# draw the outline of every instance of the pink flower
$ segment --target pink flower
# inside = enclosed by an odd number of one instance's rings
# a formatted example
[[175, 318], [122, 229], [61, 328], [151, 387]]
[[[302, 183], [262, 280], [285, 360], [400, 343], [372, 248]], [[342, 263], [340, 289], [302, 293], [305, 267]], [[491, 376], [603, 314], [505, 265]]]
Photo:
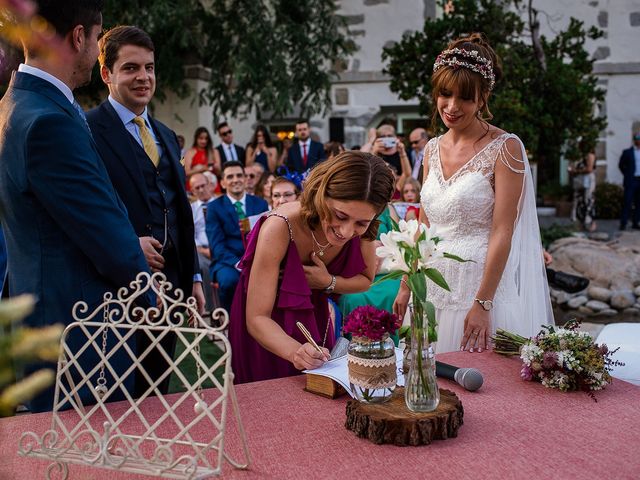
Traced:
[[346, 318], [343, 331], [358, 337], [367, 337], [369, 340], [376, 341], [380, 340], [386, 334], [392, 333], [401, 325], [397, 316], [385, 310], [378, 309], [372, 306], [359, 306], [351, 312]]

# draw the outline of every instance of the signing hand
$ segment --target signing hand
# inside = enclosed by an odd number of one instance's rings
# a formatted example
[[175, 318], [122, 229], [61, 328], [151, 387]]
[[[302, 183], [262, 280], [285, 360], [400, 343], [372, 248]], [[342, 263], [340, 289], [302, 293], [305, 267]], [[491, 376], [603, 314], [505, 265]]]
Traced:
[[490, 333], [490, 313], [482, 308], [478, 303], [474, 302], [474, 304], [467, 314], [464, 323], [464, 331], [461, 346], [461, 350], [468, 350], [470, 353], [476, 351], [480, 353], [488, 348]]
[[292, 361], [295, 368], [299, 370], [313, 369], [321, 366], [330, 359], [330, 354], [329, 350], [325, 348], [321, 348], [322, 354], [315, 349], [310, 343], [304, 343], [294, 353]]
[[303, 266], [306, 279], [308, 284], [311, 289], [324, 289], [328, 287], [332, 281], [332, 277], [328, 272], [326, 266], [315, 253], [311, 253], [311, 259], [314, 265], [308, 266]]
[[156, 272], [161, 271], [164, 267], [164, 259], [159, 253], [162, 249], [162, 245], [159, 241], [152, 237], [145, 236], [139, 238], [140, 245], [146, 260], [152, 272]]

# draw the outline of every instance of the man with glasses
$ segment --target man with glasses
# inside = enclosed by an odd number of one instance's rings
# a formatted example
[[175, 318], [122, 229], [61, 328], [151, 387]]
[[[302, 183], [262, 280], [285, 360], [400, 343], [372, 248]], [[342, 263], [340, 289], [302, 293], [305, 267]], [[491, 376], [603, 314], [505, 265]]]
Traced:
[[410, 133], [409, 140], [411, 149], [410, 154], [410, 159], [412, 162], [412, 177], [419, 180], [422, 184], [422, 168], [424, 149], [429, 139], [427, 132], [424, 128], [416, 128]]
[[233, 143], [233, 132], [227, 122], [222, 122], [218, 124], [217, 129], [218, 134], [221, 139], [222, 143], [215, 148], [214, 153], [214, 164], [221, 165], [229, 161], [239, 161], [243, 166], [245, 163], [245, 149], [240, 146]]
[[223, 163], [221, 184], [227, 193], [208, 203], [206, 217], [206, 230], [211, 256], [211, 276], [219, 285], [219, 296], [223, 307], [229, 311], [239, 276], [237, 265], [245, 252], [248, 217], [268, 211], [268, 205], [266, 201], [245, 192], [246, 175], [243, 165], [237, 161]]
[[208, 177], [201, 173], [196, 173], [189, 178], [190, 191], [194, 193], [196, 197], [195, 201], [191, 203], [194, 225], [194, 235], [198, 258], [199, 265], [203, 280], [202, 284], [205, 296], [206, 310], [210, 312], [213, 308], [210, 272], [211, 257], [205, 225], [205, 216], [208, 202], [213, 198], [212, 191]]
[[265, 170], [263, 165], [259, 163], [254, 163], [254, 164], [245, 168], [246, 180], [245, 185], [245, 189], [246, 193], [253, 195], [255, 194], [255, 189], [258, 182], [262, 176], [264, 174]]
[[619, 167], [624, 177], [623, 183], [624, 189], [623, 207], [620, 226], [620, 230], [625, 230], [632, 210], [632, 206], [635, 206], [632, 222], [632, 229], [640, 229], [640, 130], [634, 133], [633, 140], [633, 145], [629, 148], [623, 151], [619, 163]]

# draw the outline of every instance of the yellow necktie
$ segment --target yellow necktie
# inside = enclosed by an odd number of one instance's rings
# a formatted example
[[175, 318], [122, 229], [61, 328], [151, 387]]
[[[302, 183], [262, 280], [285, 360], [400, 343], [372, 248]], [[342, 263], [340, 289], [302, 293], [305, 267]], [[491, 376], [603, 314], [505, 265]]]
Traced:
[[143, 145], [145, 151], [153, 163], [156, 168], [159, 163], [159, 154], [158, 149], [154, 140], [142, 116], [138, 116], [133, 119], [135, 124], [139, 127], [139, 131], [140, 135]]

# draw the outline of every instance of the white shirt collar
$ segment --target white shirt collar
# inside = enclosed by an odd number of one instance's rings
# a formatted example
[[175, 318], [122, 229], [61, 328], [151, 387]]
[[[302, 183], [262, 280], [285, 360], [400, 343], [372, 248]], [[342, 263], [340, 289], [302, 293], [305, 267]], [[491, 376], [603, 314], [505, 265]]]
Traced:
[[[126, 125], [131, 122], [138, 116], [116, 100], [109, 94], [108, 100], [112, 106], [123, 123]], [[146, 106], [144, 110], [140, 115], [145, 121], [148, 128], [152, 128], [151, 127], [148, 117], [148, 110]]]
[[242, 205], [242, 206], [245, 211], [245, 215], [246, 213], [246, 192], [241, 199], [237, 200], [228, 194], [226, 194], [232, 205], [236, 205], [234, 204], [239, 201]]
[[30, 74], [48, 82], [52, 84], [59, 89], [72, 105], [74, 102], [74, 98], [72, 90], [66, 84], [56, 77], [47, 72], [36, 67], [21, 63], [18, 68], [19, 72]]

